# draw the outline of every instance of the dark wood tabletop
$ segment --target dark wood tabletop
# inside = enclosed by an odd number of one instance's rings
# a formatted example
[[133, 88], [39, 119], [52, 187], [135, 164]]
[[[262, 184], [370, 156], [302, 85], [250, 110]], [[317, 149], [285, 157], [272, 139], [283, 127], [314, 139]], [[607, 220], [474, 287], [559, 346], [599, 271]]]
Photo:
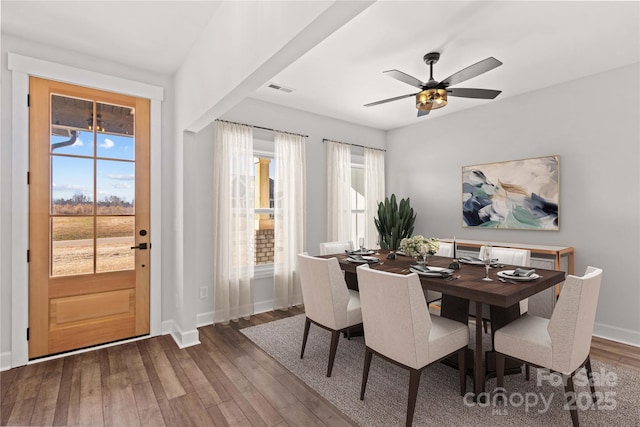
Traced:
[[[492, 337], [496, 330], [520, 316], [519, 301], [534, 295], [565, 280], [565, 271], [535, 269], [540, 277], [534, 280], [513, 283], [499, 281], [497, 273], [503, 270], [514, 270], [517, 266], [499, 265], [491, 268], [488, 275], [493, 281], [483, 281], [486, 271], [483, 265], [460, 264], [460, 268], [454, 271], [452, 279], [419, 275], [422, 288], [443, 293], [441, 316], [466, 323], [469, 315], [469, 303], [475, 304], [475, 313], [482, 313], [482, 304], [490, 304]], [[469, 350], [468, 356], [472, 363], [467, 365], [474, 380], [474, 392], [477, 398], [484, 390], [486, 375], [493, 375], [495, 371], [495, 355], [492, 350], [488, 350], [485, 358], [482, 342], [482, 322], [476, 320], [475, 329], [475, 347]], [[400, 274], [411, 274], [410, 267], [417, 262], [411, 257], [399, 255], [393, 260], [387, 259], [388, 251], [381, 250], [371, 255], [378, 258], [380, 262], [369, 264], [370, 268]], [[342, 269], [348, 286], [353, 289], [357, 289], [357, 277], [356, 268], [361, 264], [348, 261], [347, 253], [320, 256], [324, 258], [337, 258]], [[445, 257], [429, 256], [428, 266], [439, 267], [448, 267], [453, 260]], [[511, 374], [520, 372], [519, 364], [507, 361], [507, 369]], [[457, 362], [451, 360], [450, 366], [457, 366]]]
[[[481, 265], [460, 264], [460, 269], [455, 271], [454, 275], [457, 279], [449, 280], [439, 277], [420, 276], [421, 283], [424, 289], [440, 292], [444, 294], [501, 307], [509, 307], [564, 280], [566, 274], [562, 271], [536, 269], [536, 273], [542, 277], [531, 281], [512, 283], [499, 281], [497, 275], [498, 271], [518, 268], [517, 267], [505, 265], [490, 268], [488, 276], [494, 280], [490, 282], [481, 280], [485, 277], [485, 267]], [[379, 263], [370, 264], [370, 268], [401, 274], [411, 274], [409, 267], [417, 262], [413, 258], [400, 255], [394, 260], [387, 260], [387, 251], [381, 251], [371, 256], [381, 259]], [[323, 255], [322, 257], [327, 258], [336, 257], [340, 263], [342, 270], [356, 274], [356, 269], [360, 264], [349, 262], [347, 254]], [[431, 255], [428, 260], [428, 266], [443, 267], [448, 267], [453, 259]]]

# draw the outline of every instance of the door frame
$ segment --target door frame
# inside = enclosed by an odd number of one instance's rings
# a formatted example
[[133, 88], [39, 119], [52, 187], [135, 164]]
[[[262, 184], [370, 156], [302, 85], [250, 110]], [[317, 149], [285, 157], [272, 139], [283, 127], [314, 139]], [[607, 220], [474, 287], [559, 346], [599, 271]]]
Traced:
[[29, 244], [29, 188], [27, 184], [27, 173], [29, 169], [29, 110], [26, 102], [29, 91], [29, 77], [33, 76], [113, 92], [150, 99], [150, 179], [152, 190], [150, 196], [150, 227], [153, 231], [153, 249], [150, 254], [150, 336], [160, 335], [162, 331], [161, 311], [162, 307], [161, 294], [161, 253], [162, 249], [161, 186], [162, 179], [161, 168], [161, 105], [164, 95], [164, 89], [160, 87], [16, 54], [8, 52], [8, 68], [12, 74], [12, 220], [12, 231], [11, 274], [12, 286], [11, 367], [26, 365], [28, 361], [28, 343], [26, 333], [29, 323], [29, 286], [28, 266], [26, 255]]

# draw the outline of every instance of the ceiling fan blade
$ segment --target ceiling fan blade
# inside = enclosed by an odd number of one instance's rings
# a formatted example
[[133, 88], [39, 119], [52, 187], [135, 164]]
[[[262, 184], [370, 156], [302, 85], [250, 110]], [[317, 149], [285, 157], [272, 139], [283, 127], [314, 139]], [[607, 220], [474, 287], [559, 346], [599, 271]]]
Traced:
[[403, 72], [394, 69], [394, 70], [383, 71], [385, 75], [386, 74], [393, 78], [410, 85], [422, 89], [426, 84], [418, 79]]
[[444, 87], [452, 86], [482, 74], [502, 65], [502, 62], [492, 57], [490, 57], [463, 69], [445, 79], [440, 82], [439, 86], [446, 86]]
[[369, 107], [381, 104], [398, 100], [406, 98], [417, 95], [417, 93], [412, 93], [414, 94], [409, 94], [395, 97], [370, 103], [363, 106], [368, 107]]
[[417, 117], [420, 117], [425, 116], [429, 114], [431, 110], [418, 110], [417, 115]]
[[449, 96], [462, 97], [466, 98], [487, 99], [493, 99], [497, 97], [501, 92], [500, 90], [478, 89], [470, 88], [448, 88], [447, 91]]

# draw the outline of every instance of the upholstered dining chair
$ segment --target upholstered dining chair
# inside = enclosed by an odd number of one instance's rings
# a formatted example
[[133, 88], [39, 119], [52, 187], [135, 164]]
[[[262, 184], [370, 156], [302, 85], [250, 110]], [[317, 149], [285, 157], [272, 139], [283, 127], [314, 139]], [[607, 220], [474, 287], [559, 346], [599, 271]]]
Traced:
[[373, 354], [408, 370], [410, 374], [406, 422], [407, 427], [412, 425], [421, 373], [429, 365], [457, 352], [459, 366], [460, 392], [463, 397], [466, 391], [465, 354], [469, 339], [469, 330], [466, 324], [445, 318], [430, 316], [419, 279], [417, 274], [402, 275], [370, 269], [368, 265], [361, 265], [357, 270], [366, 347], [360, 399], [364, 400], [367, 381]]
[[321, 242], [319, 246], [320, 248], [320, 255], [343, 254], [347, 251], [352, 251], [354, 250], [352, 241], [336, 241], [332, 242]]
[[439, 248], [437, 252], [435, 254], [436, 256], [449, 257], [453, 257], [454, 249], [454, 244], [452, 243], [439, 241]]
[[[531, 252], [530, 250], [510, 248], [500, 247], [493, 247], [491, 253], [491, 259], [497, 259], [497, 263], [525, 267], [530, 267]], [[485, 333], [488, 331], [487, 324], [490, 318], [489, 306], [485, 304], [483, 307], [482, 320]], [[520, 301], [520, 313], [522, 314], [526, 312], [528, 307], [528, 301], [526, 299]], [[469, 311], [471, 317], [476, 317], [475, 308], [475, 304], [471, 304]], [[483, 259], [486, 247], [482, 246], [479, 253], [479, 258]]]
[[[503, 388], [505, 356], [518, 359], [528, 364], [548, 369], [562, 375], [568, 404], [575, 403], [572, 377], [584, 366], [588, 376], [593, 402], [597, 404], [589, 354], [602, 275], [602, 269], [589, 266], [582, 277], [568, 275], [550, 319], [535, 316], [527, 314], [506, 325], [495, 332], [494, 346], [496, 353], [497, 387]], [[577, 409], [574, 405], [570, 409], [573, 426], [579, 426]]]
[[326, 259], [309, 256], [305, 254], [298, 254], [298, 265], [306, 317], [300, 358], [303, 358], [310, 327], [312, 323], [331, 332], [331, 340], [329, 357], [326, 376], [331, 376], [340, 334], [355, 326], [362, 324], [362, 318], [359, 295], [357, 291], [348, 289], [337, 259], [333, 258]]

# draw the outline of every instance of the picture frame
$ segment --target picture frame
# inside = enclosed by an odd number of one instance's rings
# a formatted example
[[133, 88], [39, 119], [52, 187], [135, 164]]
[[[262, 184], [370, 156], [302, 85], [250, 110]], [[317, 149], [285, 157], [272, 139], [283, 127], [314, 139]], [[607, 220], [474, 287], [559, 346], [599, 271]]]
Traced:
[[462, 168], [462, 227], [473, 227], [506, 229], [559, 231], [560, 162], [560, 155], [548, 156], [464, 166]]

